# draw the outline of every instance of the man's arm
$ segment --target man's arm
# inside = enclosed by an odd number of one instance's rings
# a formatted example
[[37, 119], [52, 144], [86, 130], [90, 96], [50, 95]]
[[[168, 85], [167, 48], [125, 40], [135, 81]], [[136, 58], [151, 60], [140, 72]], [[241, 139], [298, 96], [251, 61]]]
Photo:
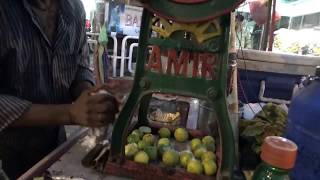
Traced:
[[[94, 84], [93, 72], [90, 70], [89, 57], [87, 46], [86, 42], [83, 47], [82, 46], [82, 50], [79, 61], [78, 70], [75, 79], [72, 84], [71, 91], [73, 97], [76, 98], [80, 96], [81, 92], [82, 92], [85, 90], [92, 88]], [[85, 42], [87, 41], [86, 40], [82, 40]]]
[[26, 127], [45, 126], [68, 125], [73, 124], [70, 118], [69, 113], [70, 105], [47, 105], [33, 104], [21, 117], [21, 118], [13, 123], [13, 126], [22, 126]]
[[76, 98], [80, 95], [82, 91], [87, 89], [91, 87], [95, 84], [94, 76], [92, 70], [90, 69], [89, 48], [87, 43], [87, 39], [85, 25], [85, 12], [82, 6], [80, 8], [80, 14], [81, 21], [80, 26], [81, 30], [79, 35], [80, 41], [79, 39], [80, 44], [79, 55], [79, 61], [77, 73], [75, 78], [72, 84], [71, 91], [74, 98]]
[[12, 96], [3, 94], [0, 94], [0, 131], [7, 127], [11, 124], [17, 119], [21, 117], [25, 112], [29, 110], [32, 105], [32, 103], [28, 101]]
[[[3, 106], [13, 107], [13, 109], [9, 109], [6, 114], [10, 114], [10, 120], [5, 123], [0, 122], [0, 131], [9, 125], [29, 127], [33, 126], [41, 126], [64, 125], [75, 124], [94, 127], [99, 126], [103, 126], [106, 124], [106, 120], [113, 121], [115, 113], [118, 111], [116, 99], [105, 94], [97, 94], [93, 96], [92, 94], [97, 92], [101, 89], [106, 89], [104, 86], [93, 88], [93, 84], [94, 84], [92, 72], [89, 68], [89, 65], [85, 65], [85, 59], [83, 58], [80, 63], [78, 69], [71, 91], [76, 100], [73, 104], [57, 105], [50, 105], [30, 104], [32, 103], [15, 97], [11, 97], [12, 99], [6, 102], [14, 104], [9, 106], [3, 103]], [[1, 117], [1, 98], [0, 100], [0, 119]]]
[[58, 125], [67, 124], [71, 123], [68, 112], [70, 108], [69, 109], [69, 105], [35, 105], [30, 102], [13, 96], [0, 94], [0, 131], [11, 125], [16, 126], [37, 126], [54, 125]]
[[[1, 122], [0, 127], [3, 129], [10, 124], [14, 126], [22, 126], [26, 127], [62, 125], [66, 125], [75, 124], [79, 125], [96, 127], [99, 126], [103, 126], [107, 123], [106, 120], [113, 121], [115, 117], [113, 117], [118, 110], [116, 104], [117, 104], [116, 100], [112, 97], [106, 94], [95, 94], [101, 89], [106, 89], [102, 86], [100, 87], [92, 88], [89, 90], [85, 90], [75, 102], [71, 104], [61, 105], [50, 105], [30, 104], [26, 105], [25, 111], [21, 113], [16, 113], [19, 108], [15, 107], [11, 109], [7, 109], [7, 113], [11, 119], [4, 127]], [[0, 101], [0, 108], [2, 104], [4, 101]], [[3, 115], [2, 110], [0, 113], [0, 117]], [[10, 104], [14, 104], [11, 101]]]

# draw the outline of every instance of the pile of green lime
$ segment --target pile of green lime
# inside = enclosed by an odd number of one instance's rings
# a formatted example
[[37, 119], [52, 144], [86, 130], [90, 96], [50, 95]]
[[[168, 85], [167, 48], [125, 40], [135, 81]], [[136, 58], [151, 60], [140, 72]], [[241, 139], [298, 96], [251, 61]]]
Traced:
[[191, 151], [188, 156], [187, 153], [181, 153], [180, 156], [181, 166], [185, 168], [188, 172], [196, 174], [204, 174], [208, 176], [212, 176], [212, 175], [216, 174], [217, 168], [215, 150], [215, 141], [213, 137], [211, 136], [206, 136], [201, 139], [199, 138], [195, 138], [191, 140], [189, 144]]
[[[196, 174], [203, 174], [210, 176], [216, 174], [217, 168], [216, 162], [215, 147], [215, 139], [211, 136], [207, 136], [200, 138], [195, 138], [189, 141], [189, 135], [188, 131], [184, 128], [177, 128], [173, 134], [174, 138], [173, 140], [171, 132], [168, 128], [162, 127], [164, 128], [159, 129], [158, 134], [151, 134], [152, 131], [150, 127], [142, 126], [137, 129], [133, 130], [127, 137], [127, 144], [125, 147], [125, 156], [129, 159], [134, 161], [138, 163], [148, 164], [152, 161], [157, 162], [161, 161], [162, 165], [172, 168], [179, 167], [184, 168], [188, 172]], [[179, 143], [188, 143], [190, 148], [179, 152], [173, 148], [172, 141], [175, 141]]]
[[125, 155], [128, 159], [133, 160], [138, 163], [147, 164], [151, 161], [153, 161], [157, 160], [157, 149], [155, 145], [156, 139], [156, 137], [152, 134], [151, 133], [151, 127], [142, 126], [138, 129], [136, 129], [131, 132], [132, 133], [128, 135], [127, 139], [127, 143], [125, 147]]

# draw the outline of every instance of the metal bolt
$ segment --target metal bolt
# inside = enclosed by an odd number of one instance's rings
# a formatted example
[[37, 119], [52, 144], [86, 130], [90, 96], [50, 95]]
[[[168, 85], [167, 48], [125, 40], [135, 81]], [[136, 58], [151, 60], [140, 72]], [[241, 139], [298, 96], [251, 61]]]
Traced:
[[216, 89], [217, 88], [212, 87], [208, 89], [207, 92], [207, 96], [212, 99], [215, 99], [217, 97], [218, 93]]
[[140, 87], [144, 89], [148, 89], [150, 86], [150, 82], [148, 80], [144, 79], [142, 79], [139, 83]]

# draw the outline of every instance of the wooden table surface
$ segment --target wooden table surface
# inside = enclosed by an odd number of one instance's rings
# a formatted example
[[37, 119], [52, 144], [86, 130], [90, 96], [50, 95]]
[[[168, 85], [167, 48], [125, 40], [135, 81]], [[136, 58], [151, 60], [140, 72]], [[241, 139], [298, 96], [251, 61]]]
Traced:
[[66, 142], [65, 142], [41, 160], [30, 169], [17, 179], [20, 180], [29, 180], [42, 174], [46, 171], [50, 172], [51, 176], [53, 180], [127, 180], [127, 178], [117, 177], [101, 173], [97, 171], [92, 168], [87, 168], [81, 165], [81, 161], [89, 151], [95, 146], [95, 142], [96, 132], [91, 130], [91, 129], [74, 126], [75, 127], [66, 127], [68, 137]]
[[105, 174], [98, 172], [91, 168], [86, 168], [82, 166], [81, 162], [82, 158], [86, 155], [91, 148], [89, 144], [85, 142], [90, 138], [89, 135], [88, 135], [83, 138], [82, 138], [66, 153], [61, 157], [59, 161], [56, 162], [48, 169], [54, 179], [73, 180], [126, 180], [126, 178], [116, 177]]

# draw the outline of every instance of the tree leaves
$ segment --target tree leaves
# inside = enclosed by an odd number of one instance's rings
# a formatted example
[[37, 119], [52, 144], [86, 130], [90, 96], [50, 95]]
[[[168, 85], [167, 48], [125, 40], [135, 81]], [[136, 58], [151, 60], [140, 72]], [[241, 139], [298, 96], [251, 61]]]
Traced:
[[256, 123], [250, 126], [247, 126], [241, 134], [244, 136], [256, 136], [262, 134], [266, 125], [265, 124], [263, 121], [257, 121]]
[[240, 123], [240, 136], [247, 139], [254, 139], [253, 143], [251, 145], [252, 150], [257, 153], [260, 153], [260, 148], [262, 144], [265, 137], [270, 136], [281, 136], [283, 133], [285, 129], [287, 121], [287, 113], [280, 107], [274, 104], [270, 103], [266, 105], [265, 105], [260, 112], [256, 114], [254, 120], [249, 121], [245, 120], [241, 120]]

